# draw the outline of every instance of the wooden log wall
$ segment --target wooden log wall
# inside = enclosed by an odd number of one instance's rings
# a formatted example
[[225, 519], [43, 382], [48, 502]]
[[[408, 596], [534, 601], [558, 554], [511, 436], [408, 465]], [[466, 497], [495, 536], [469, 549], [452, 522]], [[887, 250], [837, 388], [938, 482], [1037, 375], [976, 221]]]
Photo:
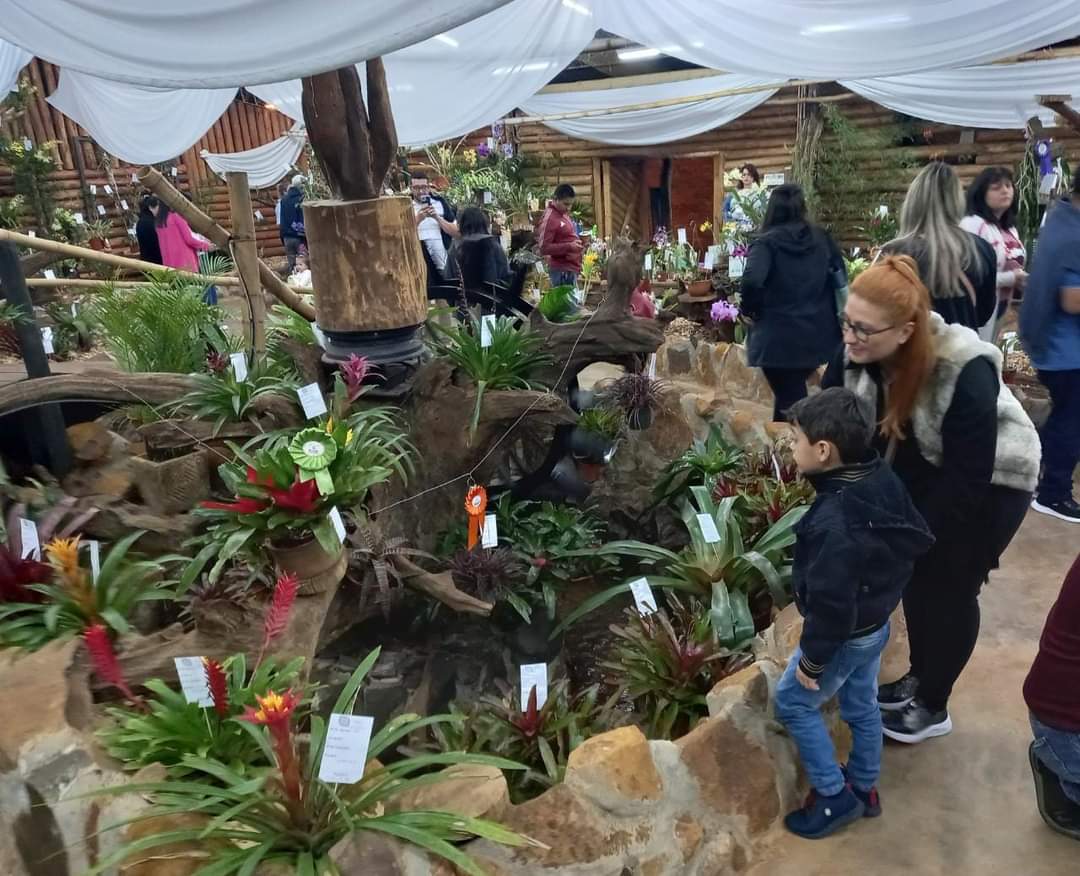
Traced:
[[[60, 207], [83, 214], [87, 221], [106, 219], [110, 225], [110, 245], [120, 255], [138, 250], [128, 231], [136, 219], [141, 188], [131, 178], [137, 167], [108, 156], [81, 127], [47, 103], [46, 98], [57, 87], [58, 69], [45, 61], [34, 59], [24, 71], [37, 92], [24, 114], [0, 126], [0, 136], [12, 139], [30, 138], [36, 145], [52, 141], [59, 168], [51, 177], [53, 201]], [[240, 95], [199, 141], [173, 160], [157, 166], [168, 175], [175, 166], [174, 184], [222, 225], [229, 228], [229, 200], [227, 186], [198, 155], [203, 150], [216, 153], [241, 151], [268, 143], [291, 129], [293, 122], [289, 117], [269, 108], [250, 96]], [[263, 221], [256, 221], [256, 234], [260, 258], [282, 256], [283, 250], [274, 219], [275, 189], [252, 191], [253, 208], [263, 214]], [[0, 198], [10, 197], [15, 192], [10, 168], [0, 163]], [[103, 187], [111, 185], [115, 193], [106, 195]], [[106, 162], [112, 165], [112, 177], [107, 173]], [[96, 197], [90, 193], [91, 184], [97, 187]], [[84, 169], [80, 180], [79, 161]], [[106, 209], [103, 217], [97, 207]]]

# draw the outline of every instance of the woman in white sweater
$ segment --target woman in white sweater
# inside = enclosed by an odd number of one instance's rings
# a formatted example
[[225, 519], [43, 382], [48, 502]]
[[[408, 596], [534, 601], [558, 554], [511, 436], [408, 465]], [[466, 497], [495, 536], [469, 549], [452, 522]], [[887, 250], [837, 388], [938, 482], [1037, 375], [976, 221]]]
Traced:
[[1015, 293], [1023, 291], [1027, 279], [1025, 249], [1015, 225], [1016, 212], [1015, 191], [1011, 170], [1003, 167], [991, 167], [983, 170], [972, 183], [967, 192], [967, 213], [960, 226], [984, 239], [993, 247], [997, 262], [998, 307], [994, 315], [979, 331], [980, 337], [994, 343], [998, 325]]

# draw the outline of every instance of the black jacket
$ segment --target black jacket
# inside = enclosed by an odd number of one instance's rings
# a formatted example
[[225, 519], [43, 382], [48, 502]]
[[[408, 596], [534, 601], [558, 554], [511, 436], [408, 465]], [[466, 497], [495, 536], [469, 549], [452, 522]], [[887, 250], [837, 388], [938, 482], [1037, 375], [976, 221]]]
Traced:
[[146, 216], [140, 214], [136, 224], [136, 234], [141, 260], [157, 264], [163, 264], [154, 218], [147, 209]]
[[799, 667], [810, 677], [819, 678], [840, 647], [850, 639], [866, 635], [882, 627], [900, 601], [904, 589], [910, 579], [916, 559], [928, 551], [934, 540], [922, 517], [917, 512], [903, 484], [884, 461], [876, 455], [870, 461], [809, 476], [817, 491], [815, 502], [794, 529], [797, 537], [793, 566], [793, 590], [798, 609], [805, 619], [800, 644], [802, 655]]
[[815, 368], [828, 360], [841, 341], [833, 273], [844, 271], [844, 261], [837, 246], [826, 231], [806, 223], [790, 223], [768, 230], [752, 243], [741, 285], [741, 309], [754, 321], [748, 339], [748, 361], [750, 365], [765, 368]]
[[508, 285], [511, 274], [506, 256], [498, 240], [490, 234], [479, 234], [465, 236], [455, 241], [449, 250], [448, 267], [448, 277], [455, 279], [460, 278], [466, 289], [492, 294], [491, 285], [503, 287]]
[[303, 193], [299, 187], [291, 185], [281, 200], [280, 209], [280, 222], [279, 229], [281, 238], [292, 237], [305, 238], [303, 232], [293, 227], [297, 222], [301, 228], [304, 221], [302, 209]]
[[[996, 309], [998, 300], [996, 281], [996, 255], [991, 244], [974, 234], [964, 231], [974, 239], [977, 258], [963, 271], [975, 294], [974, 302], [967, 288], [952, 290], [954, 294], [947, 296], [935, 295], [931, 289], [931, 305], [947, 323], [964, 325], [976, 331], [990, 320]], [[928, 267], [924, 248], [919, 240], [884, 246], [884, 252], [911, 255], [918, 264], [921, 277], [926, 282]]]

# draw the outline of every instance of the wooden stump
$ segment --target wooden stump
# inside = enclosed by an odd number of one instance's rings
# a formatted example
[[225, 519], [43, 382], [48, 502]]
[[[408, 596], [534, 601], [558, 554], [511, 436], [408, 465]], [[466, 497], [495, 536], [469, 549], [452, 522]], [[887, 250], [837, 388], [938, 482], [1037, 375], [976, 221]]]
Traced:
[[425, 269], [410, 199], [402, 197], [387, 197], [368, 200], [307, 202], [303, 206], [318, 325], [325, 330], [343, 332], [388, 330], [418, 325], [425, 321], [427, 312]]

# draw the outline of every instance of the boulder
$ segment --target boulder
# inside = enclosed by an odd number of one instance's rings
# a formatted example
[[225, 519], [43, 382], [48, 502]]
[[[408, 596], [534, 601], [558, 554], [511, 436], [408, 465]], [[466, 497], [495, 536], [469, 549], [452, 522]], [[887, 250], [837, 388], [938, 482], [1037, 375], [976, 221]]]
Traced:
[[770, 692], [769, 680], [763, 667], [765, 664], [759, 662], [746, 667], [716, 683], [706, 697], [710, 716], [715, 717], [721, 714], [729, 704], [743, 705], [764, 715], [768, 709]]
[[63, 479], [62, 486], [67, 494], [76, 497], [106, 497], [119, 500], [127, 498], [133, 491], [136, 475], [133, 464], [134, 458], [122, 458], [97, 465], [74, 469]]
[[114, 435], [102, 423], [95, 421], [74, 424], [66, 429], [66, 433], [74, 458], [81, 463], [88, 463], [103, 460], [109, 455], [113, 442]]
[[717, 387], [727, 398], [751, 401], [772, 406], [773, 395], [761, 371], [747, 364], [745, 346], [721, 342], [699, 344], [695, 352], [695, 372], [700, 380], [707, 385]]
[[464, 816], [499, 821], [510, 801], [506, 780], [501, 770], [494, 766], [471, 764], [460, 764], [449, 767], [442, 771], [443, 781], [410, 789], [393, 799], [391, 807], [398, 811], [417, 810], [445, 811]]
[[659, 800], [664, 791], [661, 778], [653, 762], [648, 741], [637, 726], [626, 726], [592, 737], [570, 753], [566, 769], [565, 784], [604, 810], [618, 814], [629, 814], [641, 811], [646, 804]]
[[690, 373], [693, 367], [694, 346], [689, 339], [673, 337], [668, 339], [658, 352], [658, 371], [666, 375], [672, 376]]

